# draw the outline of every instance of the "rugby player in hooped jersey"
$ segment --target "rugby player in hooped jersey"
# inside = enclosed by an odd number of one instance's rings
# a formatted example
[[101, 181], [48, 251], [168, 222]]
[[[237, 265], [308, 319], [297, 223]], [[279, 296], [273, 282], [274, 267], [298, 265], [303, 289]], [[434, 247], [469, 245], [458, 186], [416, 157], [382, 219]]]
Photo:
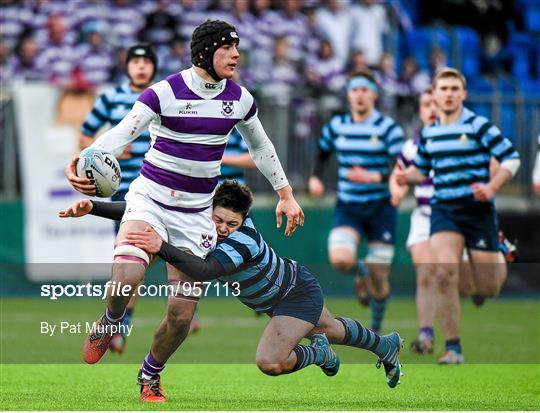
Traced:
[[[504, 259], [498, 250], [498, 227], [493, 198], [497, 191], [514, 176], [520, 165], [519, 156], [510, 141], [501, 135], [501, 131], [484, 117], [478, 116], [462, 105], [467, 95], [465, 78], [457, 69], [444, 68], [437, 73], [433, 81], [433, 95], [437, 104], [439, 120], [422, 130], [414, 163], [406, 169], [395, 172], [396, 182], [401, 185], [424, 182], [432, 170], [435, 192], [431, 202], [430, 245], [436, 267], [437, 291], [437, 303], [440, 310], [441, 328], [446, 340], [445, 352], [438, 362], [442, 364], [455, 364], [464, 362], [459, 332], [460, 306], [458, 285], [459, 279], [459, 265], [466, 246], [472, 263], [476, 294], [482, 297], [492, 297], [498, 294], [506, 278], [506, 267]], [[495, 157], [500, 164], [498, 171], [490, 178], [490, 157]]]
[[[340, 272], [355, 276], [356, 292], [362, 304], [370, 304], [372, 317], [371, 330], [380, 332], [390, 293], [389, 273], [394, 254], [396, 210], [390, 202], [388, 183], [391, 165], [401, 150], [404, 139], [404, 131], [393, 119], [378, 112], [374, 107], [379, 91], [371, 71], [363, 70], [350, 74], [347, 86], [347, 95], [350, 109], [348, 113], [335, 115], [323, 126], [313, 174], [309, 179], [309, 191], [312, 196], [321, 197], [325, 189], [321, 178], [331, 156], [334, 151], [338, 162], [338, 184], [333, 227], [328, 237], [328, 252], [331, 265]], [[363, 261], [357, 258], [357, 249], [362, 237], [367, 238], [368, 252]], [[371, 299], [367, 299], [366, 289]]]
[[[291, 374], [312, 364], [319, 365], [326, 375], [333, 376], [339, 372], [340, 360], [331, 348], [330, 343], [355, 347], [371, 351], [379, 357], [378, 367], [384, 366], [388, 387], [395, 388], [402, 374], [398, 356], [404, 340], [395, 332], [381, 337], [353, 319], [341, 317], [335, 319], [324, 306], [322, 290], [317, 280], [306, 267], [290, 259], [280, 257], [264, 240], [249, 215], [253, 195], [248, 187], [235, 181], [225, 180], [217, 189], [214, 196], [212, 217], [217, 227], [218, 237], [218, 246], [203, 259], [187, 253], [162, 240], [158, 234], [149, 227], [142, 231], [128, 232], [127, 237], [130, 242], [152, 254], [156, 254], [198, 281], [218, 280], [223, 283], [239, 284], [237, 297], [242, 303], [260, 313], [265, 313], [271, 317], [261, 336], [256, 354], [256, 362], [261, 371], [269, 375]], [[62, 218], [79, 217], [89, 214], [117, 220], [121, 219], [126, 207], [125, 202], [104, 202], [83, 200], [60, 212]], [[161, 371], [144, 363], [141, 371], [142, 375], [150, 366], [154, 374], [153, 383], [159, 387]], [[311, 345], [299, 344], [303, 337], [311, 337]]]
[[[298, 225], [303, 225], [304, 214], [296, 201], [272, 143], [266, 134], [258, 118], [256, 102], [248, 91], [231, 80], [237, 64], [239, 39], [234, 27], [223, 21], [209, 19], [194, 30], [191, 43], [192, 67], [170, 76], [146, 89], [123, 120], [96, 140], [91, 146], [110, 152], [116, 156], [148, 126], [153, 143], [145, 158], [140, 176], [132, 183], [126, 196], [127, 206], [116, 240], [112, 280], [134, 286], [143, 280], [146, 268], [153, 257], [126, 240], [127, 232], [142, 230], [149, 225], [165, 240], [202, 258], [215, 247], [217, 236], [215, 226], [211, 218], [213, 194], [217, 184], [221, 160], [230, 132], [236, 126], [247, 143], [251, 155], [258, 168], [270, 182], [280, 198], [276, 208], [277, 226], [281, 227], [282, 213], [287, 217], [286, 235], [290, 236]], [[151, 349], [146, 358], [147, 368], [141, 378], [141, 386], [152, 379], [150, 372], [163, 365], [185, 339], [199, 297], [169, 296], [167, 314], [156, 332]], [[83, 358], [88, 363], [97, 363], [105, 352], [112, 337], [95, 331], [87, 335], [83, 348]], [[128, 299], [120, 296], [108, 296], [106, 313], [99, 319], [98, 324], [114, 324], [122, 322]], [[95, 195], [95, 188], [88, 180], [75, 176], [76, 158], [66, 168], [66, 174], [74, 189], [88, 195]], [[190, 281], [189, 277], [171, 265], [167, 265], [169, 282]], [[144, 399], [150, 401], [164, 401], [159, 392], [150, 391]]]

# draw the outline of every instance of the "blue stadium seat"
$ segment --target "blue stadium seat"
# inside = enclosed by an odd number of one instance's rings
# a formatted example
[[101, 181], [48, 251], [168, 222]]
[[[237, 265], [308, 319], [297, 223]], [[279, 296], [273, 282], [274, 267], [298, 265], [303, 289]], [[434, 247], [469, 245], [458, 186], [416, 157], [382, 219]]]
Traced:
[[469, 78], [467, 88], [471, 98], [464, 104], [479, 115], [491, 118], [491, 110], [492, 110], [490, 98], [494, 89], [494, 85], [484, 77], [476, 77], [472, 78]]
[[537, 33], [540, 32], [540, 4], [536, 5], [529, 5], [525, 6], [524, 17], [525, 26], [529, 32]]

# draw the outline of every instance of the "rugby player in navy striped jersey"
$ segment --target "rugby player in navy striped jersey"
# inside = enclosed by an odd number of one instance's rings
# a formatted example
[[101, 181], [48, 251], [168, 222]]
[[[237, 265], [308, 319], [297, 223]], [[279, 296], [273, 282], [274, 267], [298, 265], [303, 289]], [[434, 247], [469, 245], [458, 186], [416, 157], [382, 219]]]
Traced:
[[[338, 175], [337, 202], [335, 210], [333, 228], [328, 237], [329, 260], [333, 267], [343, 273], [355, 276], [357, 294], [362, 304], [371, 305], [372, 317], [371, 329], [380, 332], [390, 292], [389, 276], [391, 263], [394, 255], [396, 209], [390, 202], [388, 181], [391, 165], [401, 150], [404, 140], [404, 131], [393, 119], [378, 112], [375, 107], [378, 91], [373, 75], [369, 70], [352, 73], [347, 84], [347, 93], [350, 109], [348, 113], [337, 115], [323, 126], [314, 171], [309, 180], [309, 191], [312, 196], [319, 197], [324, 193], [322, 175], [332, 153], [335, 152], [338, 163]], [[363, 261], [357, 260], [357, 250], [362, 236], [366, 238], [368, 245], [368, 253]], [[364, 284], [367, 288], [372, 300], [367, 299]]]
[[[503, 255], [498, 253], [498, 226], [493, 197], [501, 187], [514, 176], [520, 165], [519, 155], [509, 140], [503, 136], [500, 130], [485, 118], [477, 115], [462, 105], [467, 95], [465, 78], [458, 70], [446, 67], [437, 73], [433, 81], [434, 96], [438, 109], [438, 121], [422, 129], [414, 165], [396, 172], [396, 182], [400, 184], [424, 182], [432, 170], [435, 191], [431, 204], [432, 208], [430, 238], [430, 245], [436, 267], [438, 304], [441, 316], [441, 327], [446, 340], [446, 351], [438, 361], [442, 364], [456, 364], [464, 361], [460, 339], [459, 265], [461, 261], [464, 248], [468, 249], [473, 268], [473, 274], [476, 294], [482, 297], [492, 297], [498, 294], [506, 278], [507, 270]], [[490, 157], [495, 158], [500, 164], [498, 171], [490, 178]]]
[[[175, 247], [165, 241], [149, 226], [143, 231], [130, 231], [126, 237], [135, 245], [151, 254], [159, 256], [176, 267], [196, 281], [218, 280], [230, 284], [236, 282], [240, 284], [238, 299], [247, 306], [271, 317], [262, 335], [257, 349], [256, 360], [259, 369], [267, 375], [277, 375], [291, 373], [313, 364], [320, 366], [324, 373], [330, 377], [338, 373], [340, 362], [329, 343], [340, 344], [369, 350], [379, 357], [378, 366], [384, 366], [388, 385], [392, 388], [398, 384], [401, 374], [401, 368], [398, 357], [403, 341], [396, 332], [381, 337], [365, 327], [358, 321], [344, 317], [334, 318], [324, 305], [322, 291], [318, 282], [306, 267], [292, 260], [278, 256], [257, 231], [249, 214], [252, 201], [252, 194], [248, 187], [235, 181], [225, 181], [217, 188], [213, 201], [212, 219], [216, 225], [218, 236], [218, 246], [203, 259]], [[103, 202], [83, 200], [59, 213], [60, 217], [78, 217], [90, 214], [117, 220], [121, 219], [125, 208], [125, 202]], [[166, 364], [145, 359], [141, 368], [143, 373], [158, 375]], [[305, 337], [311, 338], [311, 345], [298, 344]]]

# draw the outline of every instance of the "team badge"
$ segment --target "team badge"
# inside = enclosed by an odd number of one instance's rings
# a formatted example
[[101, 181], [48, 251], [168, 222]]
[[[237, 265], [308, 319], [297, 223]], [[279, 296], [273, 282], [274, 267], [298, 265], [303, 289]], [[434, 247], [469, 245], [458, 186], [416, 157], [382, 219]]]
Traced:
[[222, 110], [221, 112], [223, 116], [230, 117], [234, 112], [234, 101], [222, 101]]
[[205, 233], [201, 234], [201, 241], [199, 245], [201, 247], [205, 249], [211, 249], [213, 246], [213, 240], [214, 236], [210, 234], [203, 234]]
[[466, 145], [469, 143], [469, 140], [466, 134], [464, 133], [460, 136], [459, 140], [461, 144]]
[[370, 140], [371, 145], [372, 144], [376, 144], [380, 141], [379, 140], [378, 136], [374, 135], [372, 135], [369, 140]]

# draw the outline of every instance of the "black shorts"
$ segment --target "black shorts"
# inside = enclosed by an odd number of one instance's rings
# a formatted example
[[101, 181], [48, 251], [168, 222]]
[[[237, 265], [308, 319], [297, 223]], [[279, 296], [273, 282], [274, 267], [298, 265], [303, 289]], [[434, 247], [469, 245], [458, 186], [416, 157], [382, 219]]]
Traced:
[[464, 236], [465, 240], [465, 244], [468, 249], [487, 251], [498, 251], [498, 223], [494, 204], [491, 202], [480, 202], [467, 198], [454, 201], [441, 203], [436, 203], [432, 205], [431, 223], [431, 235], [444, 231], [449, 231], [456, 232]]
[[396, 214], [397, 216], [396, 208], [391, 205], [389, 199], [384, 199], [358, 204], [349, 204], [338, 202], [335, 209], [334, 216], [334, 223], [333, 228], [344, 226], [348, 226], [353, 228], [360, 234], [364, 235], [369, 242], [377, 241], [392, 245], [395, 243]]
[[324, 300], [322, 290], [320, 284], [307, 268], [302, 265], [298, 264], [297, 280], [294, 288], [273, 307], [266, 312], [270, 317], [279, 316], [289, 316], [306, 321], [316, 326], [318, 324], [324, 304]]

